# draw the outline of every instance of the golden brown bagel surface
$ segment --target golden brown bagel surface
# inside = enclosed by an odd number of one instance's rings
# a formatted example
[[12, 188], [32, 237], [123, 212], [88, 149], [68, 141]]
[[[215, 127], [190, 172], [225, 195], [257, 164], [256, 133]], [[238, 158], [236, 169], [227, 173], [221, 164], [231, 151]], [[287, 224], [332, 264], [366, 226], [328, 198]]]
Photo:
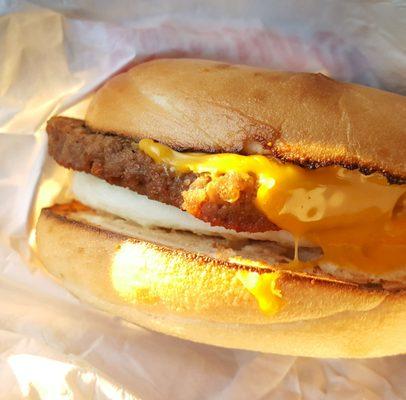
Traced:
[[[37, 239], [39, 254], [48, 271], [57, 278], [78, 297], [102, 309], [136, 324], [165, 333], [199, 342], [222, 346], [285, 354], [321, 357], [373, 357], [406, 352], [406, 289], [398, 287], [390, 290], [382, 286], [336, 278], [322, 273], [300, 273], [284, 270], [280, 263], [286, 256], [283, 249], [271, 243], [265, 244], [258, 243], [228, 249], [225, 239], [204, 237], [188, 233], [144, 228], [115, 217], [72, 204], [64, 206], [55, 206], [43, 210], [37, 226]], [[255, 299], [237, 278], [238, 271], [249, 269], [260, 274], [276, 270], [281, 272], [276, 284], [282, 293], [283, 305], [279, 312], [271, 316], [262, 314]], [[268, 265], [261, 267], [226, 261], [224, 254], [246, 257], [253, 253], [267, 260]]]
[[86, 116], [86, 124], [95, 131], [112, 132], [133, 137], [137, 139], [151, 138], [177, 149], [191, 149], [196, 151], [213, 152], [268, 153], [274, 157], [312, 167], [333, 164], [370, 171], [381, 171], [396, 182], [406, 182], [406, 97], [354, 84], [338, 82], [321, 74], [279, 72], [238, 65], [231, 65], [212, 61], [183, 59], [162, 59], [138, 65], [126, 72], [112, 78], [97, 92]]

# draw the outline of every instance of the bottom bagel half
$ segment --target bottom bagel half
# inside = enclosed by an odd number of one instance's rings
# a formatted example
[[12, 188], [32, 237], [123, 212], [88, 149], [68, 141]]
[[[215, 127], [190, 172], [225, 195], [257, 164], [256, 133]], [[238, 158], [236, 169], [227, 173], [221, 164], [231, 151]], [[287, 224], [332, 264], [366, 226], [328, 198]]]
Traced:
[[[290, 250], [271, 242], [262, 242], [249, 240], [237, 242], [221, 238], [165, 229], [143, 227], [112, 215], [95, 211], [75, 202], [43, 209], [37, 225], [37, 243], [39, 255], [47, 270], [77, 297], [101, 309], [135, 324], [163, 333], [198, 342], [226, 347], [284, 354], [318, 357], [373, 357], [406, 353], [406, 288], [389, 286], [335, 277], [317, 270], [300, 272], [289, 269], [288, 259]], [[273, 293], [268, 293], [267, 302], [275, 302], [272, 312], [262, 311], [258, 300], [244, 283], [244, 276], [259, 280], [266, 276], [272, 276], [274, 285]]]

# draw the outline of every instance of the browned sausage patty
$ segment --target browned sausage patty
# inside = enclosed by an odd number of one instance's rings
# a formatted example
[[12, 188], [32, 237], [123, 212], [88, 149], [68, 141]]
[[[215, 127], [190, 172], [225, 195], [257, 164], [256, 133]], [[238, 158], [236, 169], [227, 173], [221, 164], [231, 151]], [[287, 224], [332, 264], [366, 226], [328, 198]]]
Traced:
[[229, 173], [213, 179], [207, 174], [196, 174], [192, 173], [178, 174], [165, 164], [156, 164], [150, 157], [140, 150], [134, 140], [118, 135], [93, 132], [86, 126], [84, 121], [65, 117], [53, 117], [48, 121], [47, 130], [49, 141], [49, 153], [60, 165], [78, 171], [86, 172], [103, 179], [112, 184], [128, 188], [151, 199], [175, 206], [187, 211], [198, 218], [217, 226], [221, 226], [238, 231], [255, 232], [261, 232], [278, 229], [256, 207], [254, 203], [257, 188], [257, 184], [254, 177], [242, 178], [239, 174]]

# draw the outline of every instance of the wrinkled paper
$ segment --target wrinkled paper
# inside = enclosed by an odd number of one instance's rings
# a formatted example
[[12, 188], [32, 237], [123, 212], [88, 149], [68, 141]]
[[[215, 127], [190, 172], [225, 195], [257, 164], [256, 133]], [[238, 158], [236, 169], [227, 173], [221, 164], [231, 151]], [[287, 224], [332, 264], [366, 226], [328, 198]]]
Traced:
[[162, 56], [197, 57], [223, 60], [297, 71], [319, 71], [339, 79], [357, 82], [406, 94], [406, 9], [400, 2], [332, 1], [195, 1], [55, 1], [0, 1], [0, 253], [0, 399], [40, 398], [45, 399], [73, 398], [122, 399], [406, 399], [406, 356], [366, 360], [325, 360], [263, 354], [201, 345], [155, 333], [132, 325], [82, 304], [46, 274], [31, 250], [36, 240], [32, 228], [40, 208], [66, 196], [68, 174], [47, 157], [44, 123], [52, 114], [65, 112], [71, 115], [82, 115], [92, 91], [112, 75], [139, 61]]

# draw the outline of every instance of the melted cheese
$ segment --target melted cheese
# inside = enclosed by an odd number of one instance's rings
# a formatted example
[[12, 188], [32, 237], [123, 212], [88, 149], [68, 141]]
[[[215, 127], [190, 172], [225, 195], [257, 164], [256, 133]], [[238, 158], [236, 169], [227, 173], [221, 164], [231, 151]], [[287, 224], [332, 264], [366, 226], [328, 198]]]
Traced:
[[282, 305], [282, 295], [280, 290], [276, 286], [277, 279], [279, 278], [279, 272], [271, 272], [259, 274], [258, 272], [243, 270], [238, 270], [236, 276], [244, 286], [255, 298], [261, 311], [267, 315], [272, 315], [278, 312]]
[[[242, 284], [255, 298], [261, 311], [267, 315], [272, 315], [278, 312], [283, 305], [282, 294], [280, 289], [276, 287], [280, 272], [276, 271], [259, 273], [255, 271], [245, 270], [241, 269], [236, 272], [236, 277]], [[269, 268], [269, 265], [259, 261], [245, 258], [238, 256], [229, 257], [228, 261], [247, 267], [253, 267], [261, 269], [265, 271]]]
[[[156, 143], [148, 139], [140, 140], [139, 148], [147, 154], [157, 163], [164, 163], [181, 173], [191, 172], [198, 173], [206, 173], [217, 176], [233, 171], [242, 174], [249, 174], [256, 177], [258, 186], [255, 204], [270, 220], [281, 228], [290, 232], [296, 237], [308, 240], [322, 248], [324, 256], [317, 262], [330, 262], [345, 268], [378, 274], [399, 270], [406, 266], [406, 217], [404, 212], [394, 213], [406, 191], [405, 185], [389, 185], [384, 177], [377, 175], [365, 176], [358, 172], [334, 166], [310, 170], [290, 164], [283, 164], [262, 155], [247, 156], [232, 154], [179, 153], [164, 145]], [[296, 256], [292, 267], [300, 268], [301, 264]], [[262, 293], [261, 284], [254, 292]]]

